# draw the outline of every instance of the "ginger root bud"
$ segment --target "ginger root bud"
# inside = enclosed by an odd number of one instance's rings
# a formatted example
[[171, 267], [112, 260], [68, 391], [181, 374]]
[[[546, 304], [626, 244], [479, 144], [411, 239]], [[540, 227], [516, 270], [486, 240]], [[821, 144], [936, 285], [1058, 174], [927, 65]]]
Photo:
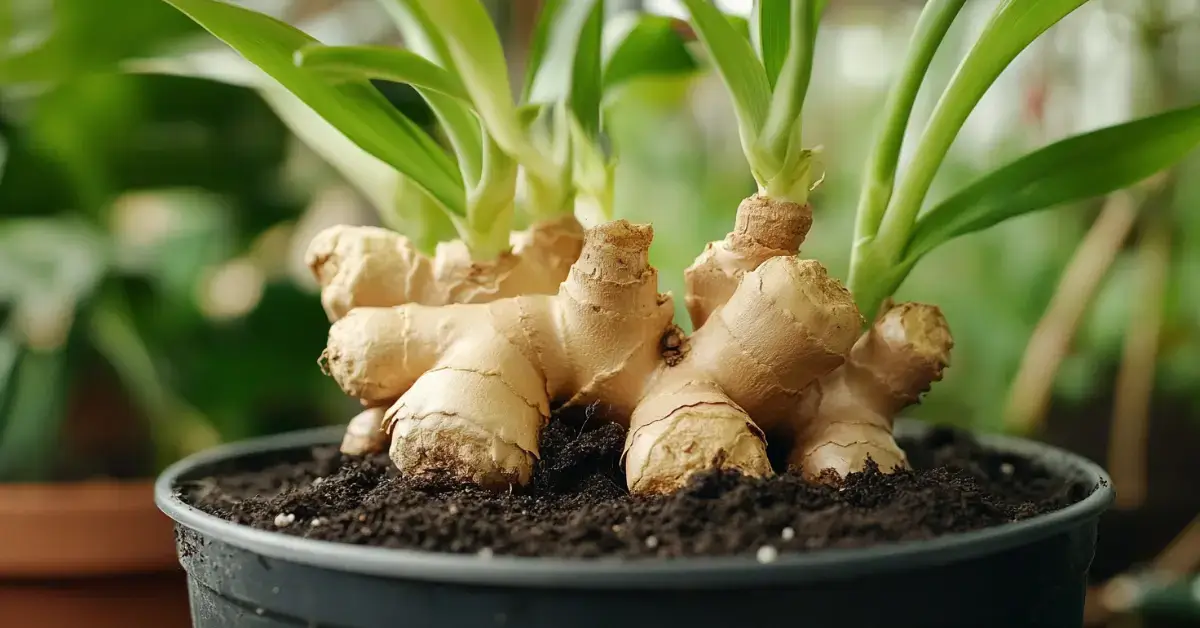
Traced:
[[690, 267], [685, 270], [687, 293], [685, 301], [694, 328], [699, 329], [713, 312], [730, 298], [744, 273], [754, 270], [771, 257], [796, 255], [812, 224], [811, 206], [776, 200], [757, 194], [743, 200], [737, 210], [734, 229], [723, 241], [710, 242]]
[[811, 394], [819, 396], [819, 403], [808, 405], [809, 414], [800, 418], [801, 433], [791, 459], [792, 465], [811, 478], [818, 478], [828, 469], [841, 476], [864, 469], [868, 456], [885, 472], [907, 467], [907, 459], [892, 437], [893, 417], [897, 412], [919, 400], [919, 396], [942, 377], [953, 343], [946, 321], [937, 307], [915, 303], [905, 303], [888, 308], [854, 346], [845, 365], [821, 380]]

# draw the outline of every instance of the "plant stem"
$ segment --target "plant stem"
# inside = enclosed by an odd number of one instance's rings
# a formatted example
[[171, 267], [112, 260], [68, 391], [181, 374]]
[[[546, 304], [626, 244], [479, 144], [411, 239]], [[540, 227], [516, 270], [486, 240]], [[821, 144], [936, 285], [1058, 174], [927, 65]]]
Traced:
[[1081, 320], [1132, 228], [1138, 213], [1138, 208], [1129, 191], [1120, 191], [1110, 196], [1065, 269], [1049, 305], [1030, 338], [1010, 391], [1004, 419], [1007, 430], [1025, 434], [1033, 433], [1041, 426], [1059, 368], [1069, 349]]
[[511, 230], [517, 177], [517, 162], [501, 150], [501, 147], [488, 135], [484, 138], [483, 157], [483, 174], [479, 184], [469, 194], [464, 238], [474, 260], [479, 261], [493, 260], [509, 247], [509, 234]]
[[890, 92], [885, 107], [884, 122], [869, 159], [857, 210], [852, 259], [858, 255], [859, 243], [875, 237], [892, 194], [897, 166], [904, 137], [914, 104], [934, 56], [954, 20], [965, 4], [966, 0], [931, 0], [922, 10], [909, 45], [909, 50], [897, 84]]
[[885, 211], [875, 243], [888, 259], [899, 259], [904, 252], [916, 220], [935, 177], [963, 125], [984, 95], [1013, 60], [1046, 30], [1088, 0], [1008, 0], [997, 7], [982, 33], [959, 64], [948, 85], [938, 100], [929, 122], [916, 147], [911, 165], [907, 169], [889, 206]]
[[773, 157], [775, 161], [782, 164], [792, 142], [799, 140], [799, 134], [794, 129], [800, 125], [803, 108], [812, 73], [818, 14], [812, 0], [792, 0], [790, 7], [791, 26], [789, 36], [788, 52], [773, 92], [767, 118], [759, 142]]

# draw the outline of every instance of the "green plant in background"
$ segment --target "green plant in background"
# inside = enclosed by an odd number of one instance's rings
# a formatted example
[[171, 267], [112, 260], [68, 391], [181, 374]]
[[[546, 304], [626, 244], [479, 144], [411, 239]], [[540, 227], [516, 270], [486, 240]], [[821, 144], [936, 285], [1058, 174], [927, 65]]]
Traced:
[[0, 481], [70, 480], [93, 476], [146, 477], [163, 464], [220, 439], [236, 439], [324, 423], [344, 403], [333, 386], [309, 367], [326, 322], [315, 308], [316, 299], [285, 276], [277, 244], [303, 209], [304, 201], [281, 191], [288, 134], [255, 95], [223, 85], [173, 77], [138, 77], [113, 74], [115, 63], [129, 54], [143, 55], [198, 29], [159, 1], [126, 3], [126, 20], [106, 31], [104, 38], [85, 37], [88, 54], [81, 54], [80, 25], [96, 18], [95, 3], [66, 1], [53, 4], [53, 30], [40, 44], [3, 58], [0, 140], [4, 146], [0, 191]]

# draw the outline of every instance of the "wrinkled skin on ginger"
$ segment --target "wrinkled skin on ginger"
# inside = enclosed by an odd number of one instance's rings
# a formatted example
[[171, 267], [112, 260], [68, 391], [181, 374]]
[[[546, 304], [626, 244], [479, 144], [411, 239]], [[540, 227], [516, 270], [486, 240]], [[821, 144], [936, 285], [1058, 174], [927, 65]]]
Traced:
[[734, 232], [723, 241], [710, 244], [687, 273], [687, 307], [698, 329], [688, 338], [672, 323], [673, 298], [657, 293], [657, 273], [647, 262], [652, 228], [615, 220], [587, 231], [582, 250], [555, 294], [525, 294], [476, 304], [373, 306], [349, 284], [341, 303], [356, 303], [332, 325], [322, 364], [343, 390], [369, 407], [347, 430], [388, 441], [390, 458], [406, 474], [440, 473], [499, 490], [528, 482], [538, 455], [538, 436], [556, 408], [594, 406], [602, 417], [628, 427], [624, 459], [630, 491], [659, 494], [680, 488], [696, 472], [719, 467], [758, 477], [774, 473], [766, 452], [767, 438], [789, 444], [789, 465], [812, 478], [859, 471], [871, 458], [886, 472], [908, 464], [892, 436], [892, 417], [941, 377], [953, 341], [937, 308], [918, 304], [891, 306], [867, 330], [849, 292], [818, 263], [795, 255], [812, 221], [809, 207], [754, 196], [741, 204]]
[[[566, 277], [571, 265], [578, 257], [583, 241], [583, 230], [573, 216], [541, 222], [525, 230], [512, 233], [510, 238], [511, 250], [488, 262], [473, 261], [464, 243], [458, 240], [439, 244], [433, 258], [423, 254], [405, 237], [393, 231], [376, 227], [338, 225], [322, 231], [311, 242], [306, 253], [306, 262], [321, 287], [321, 301], [330, 321], [335, 322], [357, 307], [390, 307], [409, 303], [436, 306], [458, 303], [481, 303], [521, 294], [553, 294]], [[349, 422], [341, 448], [347, 454], [360, 455], [386, 449], [388, 436], [382, 429], [384, 412], [393, 399], [371, 404]]]

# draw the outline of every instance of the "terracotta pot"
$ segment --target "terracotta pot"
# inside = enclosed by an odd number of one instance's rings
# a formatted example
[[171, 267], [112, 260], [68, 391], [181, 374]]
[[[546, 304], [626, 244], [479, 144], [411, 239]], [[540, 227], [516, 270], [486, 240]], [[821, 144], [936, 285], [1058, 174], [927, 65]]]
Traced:
[[63, 484], [0, 484], [0, 626], [27, 626], [41, 628], [120, 628], [140, 626], [170, 628], [190, 626], [186, 583], [175, 552], [172, 522], [154, 507], [152, 482], [104, 482]]

